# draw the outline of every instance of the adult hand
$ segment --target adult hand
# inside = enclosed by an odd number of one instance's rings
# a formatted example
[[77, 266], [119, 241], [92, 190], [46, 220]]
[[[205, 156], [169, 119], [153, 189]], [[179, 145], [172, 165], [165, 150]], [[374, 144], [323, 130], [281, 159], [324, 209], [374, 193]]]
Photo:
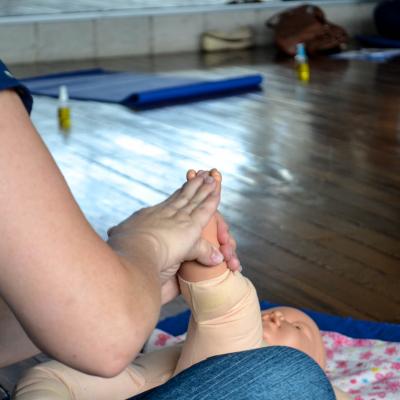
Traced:
[[[229, 227], [222, 216], [219, 212], [216, 213], [217, 223], [217, 231], [218, 239], [220, 246], [219, 250], [220, 250], [224, 257], [224, 261], [226, 262], [228, 267], [233, 271], [241, 270], [241, 266], [236, 253], [236, 241], [231, 235], [229, 231]], [[179, 285], [175, 275], [166, 282], [166, 283], [162, 285], [161, 298], [162, 304], [165, 304], [171, 301], [179, 295], [180, 293]], [[209, 266], [215, 265], [215, 263], [210, 263]]]
[[236, 241], [230, 233], [228, 224], [225, 221], [221, 214], [218, 212], [216, 213], [217, 223], [217, 231], [218, 239], [220, 246], [219, 250], [220, 250], [224, 257], [224, 260], [227, 264], [228, 268], [234, 271], [241, 271], [241, 267], [240, 262], [237, 256], [236, 249]]
[[216, 186], [215, 180], [207, 174], [201, 174], [185, 184], [165, 201], [155, 206], [142, 209], [108, 231], [108, 243], [118, 254], [133, 264], [137, 263], [137, 253], [140, 252], [140, 258], [147, 257], [149, 264], [157, 266], [161, 285], [173, 278], [182, 262], [188, 260], [195, 260], [206, 265], [216, 265], [224, 259], [221, 252], [201, 237], [201, 232], [217, 209], [220, 198], [219, 192], [215, 190]]

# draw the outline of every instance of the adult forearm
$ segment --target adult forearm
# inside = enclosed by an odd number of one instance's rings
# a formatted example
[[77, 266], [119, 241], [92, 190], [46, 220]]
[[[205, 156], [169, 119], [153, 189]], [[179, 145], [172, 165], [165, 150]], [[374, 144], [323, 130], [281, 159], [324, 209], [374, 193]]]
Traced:
[[[27, 334], [40, 349], [52, 357], [72, 367], [87, 373], [107, 377], [116, 375], [135, 358], [157, 322], [160, 306], [160, 287], [157, 274], [151, 273], [152, 267], [138, 256], [138, 266], [129, 265], [125, 260], [112, 255], [109, 259], [105, 258], [106, 268], [99, 261], [98, 266], [98, 276], [93, 274], [89, 277], [82, 273], [82, 280], [78, 274], [70, 274], [66, 281], [53, 282], [47, 289], [33, 288], [20, 295], [26, 302], [13, 302], [14, 309]], [[2, 333], [9, 357], [7, 364], [22, 357], [29, 356], [36, 347], [24, 336], [22, 328], [18, 328], [18, 322], [14, 320], [12, 325], [7, 327], [8, 333]], [[11, 344], [9, 336], [13, 336]], [[41, 294], [42, 289], [47, 293]]]
[[0, 368], [7, 366], [38, 354], [40, 351], [32, 342], [27, 335], [19, 322], [6, 303], [0, 298]]
[[0, 208], [0, 296], [6, 301], [31, 339], [40, 349], [63, 362], [87, 372], [108, 376], [119, 372], [138, 351], [157, 320], [159, 305], [158, 265], [154, 265], [140, 253], [129, 264], [117, 256], [103, 240], [93, 231], [73, 198], [63, 177], [30, 120], [15, 92], [0, 92]]
[[164, 202], [136, 213], [112, 229], [109, 246], [100, 239], [83, 215], [56, 164], [31, 122], [17, 95], [11, 92], [0, 92], [0, 296], [5, 300], [37, 347], [62, 362], [88, 373], [110, 376], [118, 373], [134, 358], [157, 321], [160, 305], [160, 286], [174, 277], [181, 261], [195, 259], [209, 265], [221, 262], [222, 255], [206, 241], [200, 239], [201, 231], [215, 211], [219, 202], [219, 192], [215, 190], [215, 180], [208, 176], [198, 176], [178, 190]]

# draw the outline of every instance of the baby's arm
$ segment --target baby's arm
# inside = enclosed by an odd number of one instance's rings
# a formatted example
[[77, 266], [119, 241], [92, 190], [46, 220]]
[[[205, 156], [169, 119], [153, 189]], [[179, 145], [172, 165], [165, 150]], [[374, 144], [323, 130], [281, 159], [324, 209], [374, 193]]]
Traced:
[[123, 400], [166, 382], [172, 375], [181, 351], [181, 346], [177, 345], [141, 355], [120, 374], [112, 378], [102, 378], [82, 373], [56, 361], [51, 361], [32, 367], [18, 383], [14, 395], [14, 400], [111, 400]]

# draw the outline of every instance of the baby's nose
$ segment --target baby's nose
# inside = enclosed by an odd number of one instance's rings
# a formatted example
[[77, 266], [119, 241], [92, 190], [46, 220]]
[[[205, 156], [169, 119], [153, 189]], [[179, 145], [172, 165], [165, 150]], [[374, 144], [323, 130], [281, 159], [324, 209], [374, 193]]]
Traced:
[[279, 311], [274, 311], [270, 313], [269, 317], [271, 321], [279, 326], [280, 326], [281, 322], [283, 319], [283, 314]]

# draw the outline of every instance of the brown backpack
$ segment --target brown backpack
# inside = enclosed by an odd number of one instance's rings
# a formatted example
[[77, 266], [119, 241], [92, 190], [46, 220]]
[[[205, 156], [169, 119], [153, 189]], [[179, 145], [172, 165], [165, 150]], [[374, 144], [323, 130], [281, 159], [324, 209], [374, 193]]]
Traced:
[[303, 5], [298, 7], [289, 9], [273, 16], [266, 23], [267, 26], [275, 31], [275, 43], [278, 49], [289, 55], [294, 56], [296, 52], [296, 43], [304, 43], [308, 54], [311, 55], [319, 51], [339, 50], [345, 48], [349, 40], [349, 36], [344, 29], [327, 21], [323, 12], [319, 7], [312, 5]]

